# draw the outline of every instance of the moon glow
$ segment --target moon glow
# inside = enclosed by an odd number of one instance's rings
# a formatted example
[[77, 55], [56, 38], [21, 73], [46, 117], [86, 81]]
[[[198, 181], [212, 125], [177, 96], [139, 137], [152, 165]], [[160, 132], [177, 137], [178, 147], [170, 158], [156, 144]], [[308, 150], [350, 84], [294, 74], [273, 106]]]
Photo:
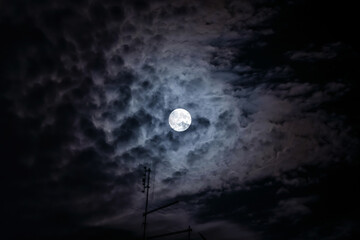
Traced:
[[169, 118], [169, 124], [172, 129], [178, 132], [182, 132], [188, 129], [191, 124], [191, 117], [190, 113], [186, 110], [181, 108], [177, 108], [170, 113]]

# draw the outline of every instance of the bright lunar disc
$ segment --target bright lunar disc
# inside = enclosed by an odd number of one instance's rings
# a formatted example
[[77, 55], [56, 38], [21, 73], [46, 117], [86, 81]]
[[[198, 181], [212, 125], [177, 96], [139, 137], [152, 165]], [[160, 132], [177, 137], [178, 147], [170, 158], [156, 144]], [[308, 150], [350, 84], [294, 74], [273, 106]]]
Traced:
[[190, 113], [187, 110], [180, 108], [173, 110], [169, 116], [169, 124], [172, 129], [178, 132], [182, 132], [188, 129], [191, 123], [191, 117]]

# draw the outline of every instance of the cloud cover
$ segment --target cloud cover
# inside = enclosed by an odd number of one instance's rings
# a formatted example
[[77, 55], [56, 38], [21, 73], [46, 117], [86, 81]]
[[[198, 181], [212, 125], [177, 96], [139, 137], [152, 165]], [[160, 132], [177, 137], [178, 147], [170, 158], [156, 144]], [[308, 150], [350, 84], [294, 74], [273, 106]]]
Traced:
[[[262, 234], [288, 216], [307, 216], [312, 211], [305, 205], [317, 200], [317, 193], [311, 192], [310, 196], [292, 196], [285, 188], [298, 189], [299, 177], [288, 181], [285, 174], [295, 174], [310, 165], [324, 170], [337, 164], [353, 165], [359, 143], [348, 113], [339, 111], [331, 104], [347, 97], [352, 90], [346, 74], [339, 76], [321, 76], [315, 80], [308, 78], [301, 64], [325, 61], [338, 61], [352, 49], [351, 43], [340, 44], [336, 41], [303, 48], [296, 46], [279, 49], [275, 41], [281, 34], [275, 22], [283, 17], [284, 9], [292, 9], [291, 3], [281, 5], [260, 1], [172, 1], [135, 1], [74, 1], [61, 3], [40, 1], [32, 3], [21, 2], [17, 5], [5, 1], [1, 19], [7, 34], [1, 46], [10, 46], [4, 49], [1, 65], [2, 81], [1, 102], [6, 118], [1, 119], [5, 134], [1, 140], [5, 157], [12, 160], [4, 163], [7, 194], [5, 199], [15, 207], [5, 210], [9, 226], [21, 226], [25, 233], [37, 234], [43, 223], [49, 224], [49, 235], [54, 231], [61, 235], [74, 230], [66, 226], [119, 226], [136, 232], [140, 230], [143, 199], [140, 185], [143, 166], [152, 167], [150, 206], [156, 206], [172, 199], [183, 199], [184, 205], [154, 218], [153, 222], [170, 222], [168, 227], [190, 223], [209, 232], [216, 232], [225, 239], [237, 239], [240, 234], [253, 239], [273, 239]], [[282, 190], [286, 194], [270, 203], [266, 212], [274, 212], [272, 217], [265, 217], [263, 213], [245, 220], [258, 221], [258, 226], [214, 206], [226, 202], [226, 197], [238, 213], [256, 214], [247, 201], [241, 206], [233, 200], [248, 191], [247, 199], [251, 199], [251, 193], [256, 192], [259, 181], [265, 190], [268, 184], [277, 183], [274, 192]], [[186, 132], [178, 133], [171, 130], [166, 121], [170, 112], [177, 107], [188, 109], [194, 121]], [[227, 238], [218, 228], [233, 229]], [[30, 219], [35, 222], [28, 229], [24, 226]], [[269, 63], [269, 49], [276, 49]], [[318, 175], [313, 175], [313, 181], [320, 181]]]

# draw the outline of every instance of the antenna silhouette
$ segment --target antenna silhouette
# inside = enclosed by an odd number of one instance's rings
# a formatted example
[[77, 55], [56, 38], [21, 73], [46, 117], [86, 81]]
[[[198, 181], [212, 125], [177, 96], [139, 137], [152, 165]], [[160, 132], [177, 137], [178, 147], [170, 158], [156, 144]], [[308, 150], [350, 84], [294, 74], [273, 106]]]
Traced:
[[143, 226], [143, 240], [158, 238], [187, 232], [188, 234], [188, 239], [190, 239], [190, 234], [192, 230], [190, 226], [187, 229], [174, 232], [171, 232], [163, 234], [147, 237], [147, 232], [146, 234], [147, 226], [147, 215], [162, 209], [173, 205], [179, 203], [179, 201], [172, 202], [154, 209], [149, 211], [148, 210], [148, 200], [150, 184], [150, 177], [151, 169], [146, 167], [144, 167], [144, 172], [142, 180], [143, 188], [142, 192], [145, 193], [146, 191], [146, 196], [145, 211], [143, 214], [144, 219]]
[[146, 233], [147, 215], [148, 203], [148, 199], [150, 184], [150, 177], [151, 169], [146, 167], [144, 167], [145, 172], [144, 173], [142, 181], [143, 185], [143, 194], [146, 190], [146, 200], [145, 209], [145, 213], [143, 214], [144, 218], [143, 227], [144, 225], [143, 232], [143, 240], [146, 240]]

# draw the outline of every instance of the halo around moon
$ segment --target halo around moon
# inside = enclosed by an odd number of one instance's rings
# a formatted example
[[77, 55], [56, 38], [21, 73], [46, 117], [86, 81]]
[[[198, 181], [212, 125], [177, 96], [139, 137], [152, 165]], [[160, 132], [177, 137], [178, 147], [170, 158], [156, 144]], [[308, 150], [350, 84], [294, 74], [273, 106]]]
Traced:
[[191, 117], [190, 113], [186, 110], [181, 108], [177, 108], [170, 113], [169, 118], [169, 124], [172, 129], [178, 132], [182, 132], [188, 129], [191, 124]]

